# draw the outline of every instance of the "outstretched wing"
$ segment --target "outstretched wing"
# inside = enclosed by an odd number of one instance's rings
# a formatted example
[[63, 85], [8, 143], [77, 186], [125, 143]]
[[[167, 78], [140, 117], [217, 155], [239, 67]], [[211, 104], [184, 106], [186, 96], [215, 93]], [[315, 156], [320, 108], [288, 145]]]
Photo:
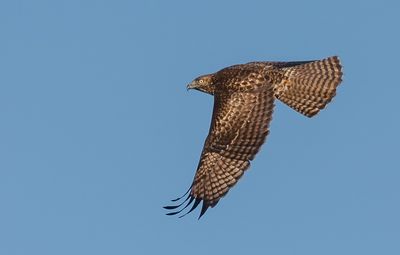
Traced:
[[252, 91], [231, 93], [223, 92], [216, 93], [214, 96], [214, 107], [212, 120], [210, 130], [203, 149], [200, 160], [194, 180], [188, 192], [191, 191], [184, 202], [176, 206], [166, 206], [165, 209], [176, 209], [181, 206], [184, 206], [180, 210], [167, 214], [171, 215], [177, 214], [194, 202], [193, 206], [185, 215], [193, 210], [203, 201], [200, 217], [204, 214], [209, 207], [214, 207], [218, 202], [239, 179], [247, 168], [265, 140], [272, 115], [274, 103], [274, 94], [272, 85], [267, 84]]

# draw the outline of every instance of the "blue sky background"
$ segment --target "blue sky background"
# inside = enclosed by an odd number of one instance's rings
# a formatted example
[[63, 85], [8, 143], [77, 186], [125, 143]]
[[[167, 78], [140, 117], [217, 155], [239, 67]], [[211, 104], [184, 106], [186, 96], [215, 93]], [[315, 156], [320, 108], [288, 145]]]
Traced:
[[[400, 5], [395, 1], [86, 1], [78, 0], [52, 1], [2, 0], [0, 7], [0, 254], [194, 254], [386, 254], [400, 254], [400, 214], [399, 113]], [[194, 91], [186, 92], [186, 84], [199, 75], [216, 71], [226, 66], [258, 60], [278, 60], [283, 61], [316, 59], [337, 54], [341, 57], [345, 75], [335, 100], [315, 118], [307, 119], [278, 101], [267, 142], [243, 178], [218, 205], [198, 221], [198, 211], [182, 219], [165, 216], [162, 206], [183, 193], [192, 180], [209, 126], [213, 97]]]

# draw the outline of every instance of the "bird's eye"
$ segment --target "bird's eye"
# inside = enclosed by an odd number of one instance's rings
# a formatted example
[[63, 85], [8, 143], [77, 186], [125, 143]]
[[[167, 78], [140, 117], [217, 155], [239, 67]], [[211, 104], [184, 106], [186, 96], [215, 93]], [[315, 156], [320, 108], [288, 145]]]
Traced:
[[199, 82], [201, 84], [204, 82], [203, 79], [200, 79]]

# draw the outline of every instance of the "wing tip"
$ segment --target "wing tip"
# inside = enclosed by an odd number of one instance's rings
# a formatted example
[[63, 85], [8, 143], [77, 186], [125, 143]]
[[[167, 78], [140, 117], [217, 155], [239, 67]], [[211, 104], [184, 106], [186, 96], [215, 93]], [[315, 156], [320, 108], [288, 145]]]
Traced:
[[203, 201], [203, 202], [200, 214], [198, 218], [199, 221], [200, 219], [205, 213], [209, 207], [209, 204], [207, 202]]
[[200, 198], [197, 198], [190, 194], [189, 194], [183, 202], [177, 205], [175, 205], [163, 206], [164, 209], [169, 210], [173, 210], [177, 209], [182, 206], [184, 207], [176, 211], [166, 213], [166, 215], [171, 216], [176, 215], [182, 212], [193, 203], [193, 204], [189, 211], [186, 212], [177, 218], [181, 218], [185, 216], [195, 210], [201, 202], [203, 202], [200, 214], [198, 218], [198, 220], [202, 217], [210, 206], [206, 201]]

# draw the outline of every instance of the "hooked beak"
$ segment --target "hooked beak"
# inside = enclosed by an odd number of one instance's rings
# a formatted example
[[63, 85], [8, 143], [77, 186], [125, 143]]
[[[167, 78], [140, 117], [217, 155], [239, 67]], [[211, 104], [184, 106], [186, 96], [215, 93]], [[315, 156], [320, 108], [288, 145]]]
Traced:
[[187, 85], [187, 90], [194, 89], [196, 88], [196, 84], [193, 82], [191, 82], [191, 83]]

